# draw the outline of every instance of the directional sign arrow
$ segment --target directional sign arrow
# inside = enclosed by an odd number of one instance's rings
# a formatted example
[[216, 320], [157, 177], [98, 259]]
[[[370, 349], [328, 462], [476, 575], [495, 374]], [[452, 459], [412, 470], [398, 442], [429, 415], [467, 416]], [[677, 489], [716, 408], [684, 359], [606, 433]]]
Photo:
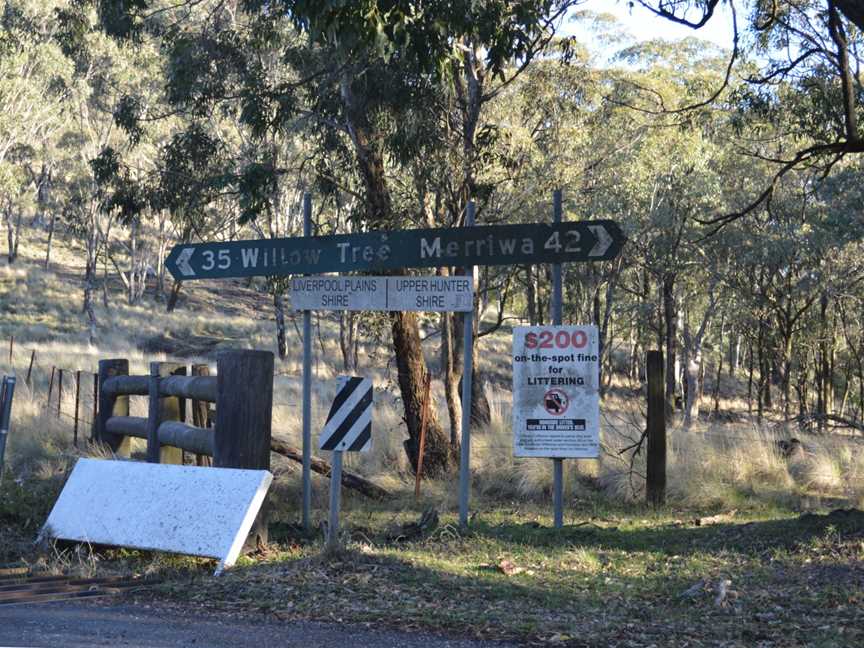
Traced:
[[597, 257], [603, 257], [614, 242], [613, 238], [609, 233], [604, 225], [600, 224], [598, 225], [588, 225], [588, 227], [595, 236], [596, 238], [596, 242], [587, 255], [592, 258]]
[[193, 247], [183, 247], [180, 251], [176, 258], [176, 265], [180, 275], [184, 278], [194, 277], [195, 273], [189, 262], [190, 259], [195, 250]]
[[277, 276], [357, 271], [370, 272], [409, 268], [556, 263], [609, 260], [618, 255], [625, 238], [617, 224], [607, 220], [590, 221], [384, 231], [345, 235], [252, 240], [175, 246], [166, 260], [166, 267], [176, 280], [257, 276]]

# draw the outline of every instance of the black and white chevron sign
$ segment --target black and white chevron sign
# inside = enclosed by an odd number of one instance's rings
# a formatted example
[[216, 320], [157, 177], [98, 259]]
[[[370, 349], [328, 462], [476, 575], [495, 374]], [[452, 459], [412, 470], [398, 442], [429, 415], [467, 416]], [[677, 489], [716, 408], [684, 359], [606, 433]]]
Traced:
[[373, 398], [373, 388], [371, 379], [356, 377], [339, 377], [340, 385], [330, 410], [326, 423], [319, 440], [321, 450], [340, 451], [368, 451], [371, 447], [371, 425]]

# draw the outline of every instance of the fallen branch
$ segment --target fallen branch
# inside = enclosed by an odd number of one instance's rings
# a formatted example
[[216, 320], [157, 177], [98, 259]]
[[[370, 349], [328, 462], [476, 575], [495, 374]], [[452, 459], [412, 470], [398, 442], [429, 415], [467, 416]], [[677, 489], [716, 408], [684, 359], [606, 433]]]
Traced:
[[[391, 495], [389, 491], [362, 477], [343, 468], [341, 482], [343, 486], [357, 491], [369, 497], [376, 499], [383, 499]], [[302, 463], [302, 449], [290, 446], [282, 441], [275, 439], [271, 439], [271, 451], [291, 460]], [[321, 475], [329, 477], [331, 472], [331, 465], [322, 458], [311, 456], [311, 470]]]
[[809, 429], [815, 423], [822, 421], [835, 423], [837, 427], [844, 427], [864, 433], [864, 425], [858, 422], [832, 414], [806, 414], [785, 420], [785, 424], [792, 423], [796, 423], [802, 429]]

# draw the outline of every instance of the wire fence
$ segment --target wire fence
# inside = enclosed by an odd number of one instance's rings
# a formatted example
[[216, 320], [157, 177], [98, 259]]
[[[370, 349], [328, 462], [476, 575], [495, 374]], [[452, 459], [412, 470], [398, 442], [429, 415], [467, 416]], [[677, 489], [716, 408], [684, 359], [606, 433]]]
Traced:
[[[53, 365], [43, 367], [38, 362], [38, 353], [36, 349], [24, 349], [26, 368], [23, 383], [33, 400], [44, 398], [44, 413], [59, 420], [68, 422], [71, 429], [72, 442], [77, 447], [81, 439], [92, 436], [92, 427], [96, 416], [98, 397], [98, 374], [92, 371]], [[18, 374], [16, 363], [16, 350], [14, 336], [9, 339], [7, 358], [9, 367], [14, 374]], [[42, 381], [36, 379], [43, 371], [47, 384], [42, 394], [38, 394], [42, 387]], [[21, 353], [19, 346], [19, 358]]]

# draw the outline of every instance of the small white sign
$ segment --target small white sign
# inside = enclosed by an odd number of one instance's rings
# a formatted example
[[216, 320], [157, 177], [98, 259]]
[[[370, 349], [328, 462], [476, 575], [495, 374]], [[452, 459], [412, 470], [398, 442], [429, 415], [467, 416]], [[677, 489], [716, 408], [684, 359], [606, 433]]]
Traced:
[[406, 311], [470, 311], [473, 307], [473, 282], [470, 277], [408, 276], [378, 277], [356, 276], [346, 277], [328, 276], [293, 277], [290, 287], [290, 299], [293, 310]]
[[269, 471], [171, 465], [81, 458], [77, 461], [39, 536], [83, 542], [172, 552], [220, 559], [217, 573], [235, 563], [272, 481]]
[[514, 455], [518, 457], [580, 458], [595, 458], [599, 456], [599, 348], [597, 327], [593, 326], [538, 326], [534, 327], [516, 327], [513, 331], [513, 407]]

